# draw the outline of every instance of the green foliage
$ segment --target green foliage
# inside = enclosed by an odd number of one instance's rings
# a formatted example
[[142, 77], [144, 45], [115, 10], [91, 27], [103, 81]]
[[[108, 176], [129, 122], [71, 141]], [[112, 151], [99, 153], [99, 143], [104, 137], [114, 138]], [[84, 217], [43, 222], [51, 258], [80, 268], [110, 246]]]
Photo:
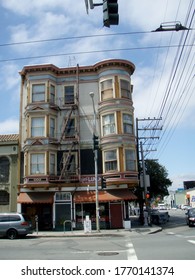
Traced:
[[170, 179], [168, 177], [168, 173], [165, 167], [159, 164], [157, 161], [153, 160], [146, 160], [145, 163], [146, 172], [150, 177], [150, 196], [154, 198], [160, 195], [162, 197], [168, 195], [168, 187], [172, 185], [172, 183]]

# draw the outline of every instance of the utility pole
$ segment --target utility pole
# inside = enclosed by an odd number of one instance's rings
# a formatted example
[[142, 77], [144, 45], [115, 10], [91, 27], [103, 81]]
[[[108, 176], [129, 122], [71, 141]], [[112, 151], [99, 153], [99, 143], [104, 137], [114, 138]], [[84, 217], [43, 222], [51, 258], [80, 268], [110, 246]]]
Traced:
[[[140, 219], [142, 223], [144, 219], [143, 203], [145, 200], [146, 209], [148, 213], [150, 219], [150, 199], [148, 198], [147, 179], [146, 181], [147, 176], [145, 167], [144, 152], [148, 153], [152, 151], [156, 151], [156, 149], [148, 149], [144, 151], [143, 147], [147, 142], [149, 140], [159, 139], [159, 137], [154, 136], [156, 130], [162, 130], [162, 127], [158, 127], [157, 125], [154, 126], [152, 125], [154, 121], [158, 123], [158, 125], [161, 118], [157, 119], [155, 118], [151, 119], [151, 118], [144, 119], [140, 119], [136, 118], [136, 132], [137, 152], [138, 167], [139, 179], [139, 191], [140, 189], [139, 195], [140, 215]], [[143, 131], [146, 133], [153, 131], [153, 135], [149, 135], [139, 136], [139, 131]], [[141, 128], [139, 126], [139, 122], [143, 122], [147, 124]], [[141, 141], [139, 140], [145, 140], [145, 144]], [[141, 179], [143, 178], [142, 182], [143, 186], [141, 184]], [[141, 154], [141, 158], [140, 160], [140, 156]], [[149, 126], [148, 124], [149, 121]]]

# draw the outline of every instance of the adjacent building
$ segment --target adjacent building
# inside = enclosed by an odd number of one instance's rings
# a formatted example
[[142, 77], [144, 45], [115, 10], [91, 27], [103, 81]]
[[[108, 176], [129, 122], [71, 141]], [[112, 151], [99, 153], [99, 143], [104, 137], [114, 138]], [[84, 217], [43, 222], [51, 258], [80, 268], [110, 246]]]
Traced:
[[17, 194], [18, 172], [18, 143], [19, 135], [17, 134], [13, 134], [9, 135], [0, 135], [0, 212], [13, 212], [17, 210]]
[[[38, 214], [39, 222], [39, 228], [61, 230], [66, 221], [71, 221], [74, 227], [83, 229], [83, 222], [86, 216], [90, 217], [93, 227], [95, 227], [96, 210], [95, 197], [95, 178], [93, 140], [94, 133], [99, 136], [98, 161], [98, 190], [100, 222], [100, 228], [119, 228], [123, 226], [124, 219], [128, 218], [129, 202], [136, 200], [136, 196], [132, 193], [138, 185], [138, 178], [134, 121], [134, 110], [132, 97], [133, 87], [131, 83], [131, 76], [135, 69], [134, 64], [126, 60], [113, 59], [103, 61], [90, 66], [80, 66], [64, 68], [59, 68], [52, 64], [42, 65], [25, 66], [20, 73], [21, 79], [21, 85], [19, 155], [19, 185], [18, 210], [26, 213], [33, 217]], [[106, 188], [102, 189], [101, 182], [103, 177], [106, 181]], [[90, 93], [94, 96], [92, 101]]]

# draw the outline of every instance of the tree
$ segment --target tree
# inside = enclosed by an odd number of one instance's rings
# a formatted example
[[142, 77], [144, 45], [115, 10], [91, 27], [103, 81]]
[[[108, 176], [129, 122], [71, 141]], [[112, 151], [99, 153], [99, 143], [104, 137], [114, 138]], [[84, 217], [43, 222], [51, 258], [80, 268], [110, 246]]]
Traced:
[[154, 198], [160, 195], [162, 197], [163, 197], [169, 194], [168, 191], [168, 187], [172, 185], [172, 183], [170, 179], [168, 177], [168, 173], [165, 167], [159, 164], [158, 161], [152, 160], [146, 160], [145, 163], [146, 172], [150, 177], [150, 186], [149, 190], [151, 199], [153, 196]]

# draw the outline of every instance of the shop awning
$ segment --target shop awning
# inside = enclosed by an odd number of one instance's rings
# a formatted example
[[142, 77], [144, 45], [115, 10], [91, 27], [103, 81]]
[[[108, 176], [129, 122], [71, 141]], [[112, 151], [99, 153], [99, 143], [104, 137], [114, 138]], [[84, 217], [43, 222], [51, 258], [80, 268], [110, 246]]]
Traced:
[[53, 202], [53, 193], [41, 193], [35, 192], [37, 193], [20, 193], [18, 197], [17, 202], [22, 204], [26, 203], [26, 204], [43, 203], [52, 204]]
[[[99, 202], [120, 201], [129, 200], [135, 200], [138, 198], [128, 189], [118, 189], [116, 190], [98, 191], [98, 198]], [[93, 204], [96, 200], [96, 192], [94, 191], [79, 191], [74, 193], [74, 202], [77, 203], [92, 202]]]

